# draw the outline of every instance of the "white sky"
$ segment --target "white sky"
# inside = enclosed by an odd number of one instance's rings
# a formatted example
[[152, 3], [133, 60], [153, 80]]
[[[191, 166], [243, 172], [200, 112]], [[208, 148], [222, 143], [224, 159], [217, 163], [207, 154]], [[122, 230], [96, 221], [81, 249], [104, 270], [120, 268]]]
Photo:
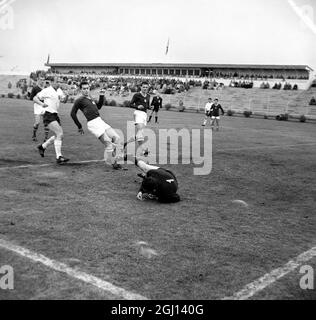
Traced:
[[[216, 63], [233, 64], [237, 63], [254, 64], [307, 64], [316, 70], [316, 34], [304, 24], [286, 0], [74, 0], [16, 0], [12, 5], [14, 12], [14, 30], [0, 30], [0, 73], [11, 70], [28, 72], [43, 68], [49, 52], [52, 62], [133, 62]], [[316, 0], [294, 0], [298, 6], [308, 5], [315, 10], [314, 24], [316, 27]], [[168, 38], [170, 37], [169, 54], [164, 55]]]

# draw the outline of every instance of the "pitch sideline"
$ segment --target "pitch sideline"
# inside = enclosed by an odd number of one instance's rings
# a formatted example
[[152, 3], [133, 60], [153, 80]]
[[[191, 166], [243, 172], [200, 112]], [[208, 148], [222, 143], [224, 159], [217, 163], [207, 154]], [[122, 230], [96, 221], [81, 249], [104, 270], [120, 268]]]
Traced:
[[59, 272], [64, 273], [71, 277], [84, 282], [87, 284], [91, 285], [118, 297], [122, 298], [126, 300], [147, 300], [149, 299], [143, 296], [126, 290], [101, 279], [81, 271], [72, 268], [65, 264], [55, 260], [53, 260], [41, 254], [36, 253], [27, 249], [2, 239], [0, 239], [0, 248], [13, 252], [25, 258], [27, 258], [35, 262], [40, 263], [45, 266], [49, 268]]
[[[219, 152], [238, 151], [247, 150], [253, 150], [268, 149], [272, 149], [276, 148], [278, 149], [291, 148], [308, 146], [312, 146], [316, 145], [316, 143], [303, 143], [301, 144], [288, 145], [270, 146], [257, 146], [241, 148], [234, 148], [218, 149], [214, 151]], [[46, 167], [56, 166], [56, 164], [54, 163], [49, 163], [47, 164], [37, 164], [14, 166], [4, 167], [0, 167], [0, 171], [3, 171], [11, 169], [37, 168]], [[83, 161], [69, 162], [69, 165], [83, 164], [88, 163], [86, 164], [93, 163], [104, 162], [104, 159], [100, 160], [87, 160]], [[152, 156], [156, 156], [156, 154], [151, 154]], [[67, 166], [67, 164], [64, 165]]]
[[231, 296], [226, 297], [221, 300], [247, 300], [277, 281], [278, 280], [290, 273], [302, 265], [316, 256], [316, 247], [314, 247], [309, 250], [301, 254], [284, 265], [283, 266], [273, 270], [256, 280], [248, 284], [242, 289]]

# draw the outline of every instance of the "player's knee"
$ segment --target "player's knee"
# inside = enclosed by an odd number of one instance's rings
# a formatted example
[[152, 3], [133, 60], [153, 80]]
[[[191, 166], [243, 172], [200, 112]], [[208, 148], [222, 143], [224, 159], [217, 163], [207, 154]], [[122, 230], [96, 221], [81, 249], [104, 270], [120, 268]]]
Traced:
[[109, 153], [114, 151], [114, 148], [112, 143], [108, 143], [108, 141], [105, 145], [105, 152], [108, 152]]
[[116, 133], [114, 134], [113, 134], [112, 138], [112, 142], [116, 144], [119, 144], [120, 140], [120, 136]]
[[56, 140], [63, 140], [63, 135], [64, 137], [63, 132], [58, 132], [60, 133], [56, 133]]

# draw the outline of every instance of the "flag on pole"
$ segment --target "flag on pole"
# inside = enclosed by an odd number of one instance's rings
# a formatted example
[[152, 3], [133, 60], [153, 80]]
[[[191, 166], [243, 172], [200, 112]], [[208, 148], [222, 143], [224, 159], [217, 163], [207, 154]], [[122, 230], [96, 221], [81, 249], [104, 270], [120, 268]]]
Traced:
[[169, 47], [169, 37], [168, 39], [166, 49], [165, 55], [169, 54], [168, 53]]
[[50, 54], [48, 54], [48, 56], [46, 64], [49, 64], [50, 60]]

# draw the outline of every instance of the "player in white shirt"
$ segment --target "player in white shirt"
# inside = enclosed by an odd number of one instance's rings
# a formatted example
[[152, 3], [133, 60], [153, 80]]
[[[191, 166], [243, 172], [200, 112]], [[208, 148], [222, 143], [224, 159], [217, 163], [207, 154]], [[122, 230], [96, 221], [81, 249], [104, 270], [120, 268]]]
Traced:
[[208, 101], [205, 106], [205, 117], [204, 121], [202, 125], [203, 127], [206, 126], [208, 119], [210, 120], [210, 124], [211, 122], [212, 113], [211, 115], [212, 102], [212, 98], [209, 98]]
[[58, 111], [60, 104], [60, 96], [57, 92], [53, 87], [50, 82], [46, 80], [45, 82], [47, 87], [40, 92], [35, 96], [33, 100], [38, 104], [45, 108], [45, 112], [43, 118], [44, 125], [47, 125], [50, 130], [55, 134], [42, 144], [38, 146], [38, 150], [41, 156], [44, 157], [45, 150], [50, 144], [54, 143], [55, 150], [56, 154], [56, 160], [57, 164], [61, 164], [65, 163], [70, 160], [64, 157], [63, 156], [61, 150], [62, 148], [63, 130], [60, 124], [60, 120], [58, 115]]

